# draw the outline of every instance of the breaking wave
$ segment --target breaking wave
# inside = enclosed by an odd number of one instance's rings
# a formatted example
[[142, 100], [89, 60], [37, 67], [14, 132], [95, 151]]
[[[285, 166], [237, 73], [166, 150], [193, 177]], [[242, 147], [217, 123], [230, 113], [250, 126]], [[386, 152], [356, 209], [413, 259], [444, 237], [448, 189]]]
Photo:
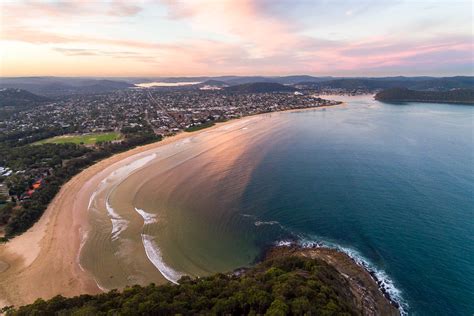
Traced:
[[97, 191], [94, 191], [90, 197], [88, 205], [88, 210], [90, 209], [96, 197], [97, 193]]
[[[111, 194], [114, 190], [120, 181], [128, 176], [133, 172], [149, 163], [151, 161], [156, 158], [157, 154], [153, 153], [141, 158], [136, 160], [132, 162], [125, 165], [111, 173], [109, 176], [102, 180], [99, 189], [106, 184], [111, 182], [116, 183], [108, 193], [106, 200], [106, 209], [110, 218], [112, 223], [112, 227], [111, 236], [112, 240], [116, 240], [123, 231], [127, 228], [129, 221], [120, 216], [113, 208], [110, 204], [109, 199]], [[89, 201], [89, 209], [94, 201], [96, 196], [96, 192], [94, 192], [91, 197]]]
[[[152, 236], [142, 233], [141, 235], [144, 248], [147, 256], [150, 261], [160, 272], [166, 279], [173, 283], [178, 284], [178, 280], [184, 275], [181, 273], [176, 271], [169, 266], [164, 263], [161, 252], [159, 248], [154, 240]], [[144, 226], [150, 224], [157, 222], [156, 214], [152, 214], [145, 211], [141, 209], [135, 207], [135, 211], [140, 214], [144, 221]]]
[[275, 224], [279, 225], [281, 224], [277, 221], [258, 221], [254, 222], [255, 227], [256, 226], [267, 225], [275, 225]]
[[111, 206], [109, 202], [109, 198], [106, 201], [106, 208], [112, 223], [112, 229], [111, 234], [112, 240], [114, 240], [118, 238], [121, 232], [122, 232], [127, 228], [129, 221], [121, 217]]
[[162, 260], [162, 255], [152, 236], [146, 234], [142, 234], [142, 240], [145, 250], [147, 257], [166, 279], [175, 284], [178, 284], [178, 280], [182, 277], [182, 273], [176, 271], [164, 263], [163, 258]]
[[139, 214], [140, 214], [144, 221], [144, 225], [155, 223], [157, 222], [156, 215], [157, 214], [152, 214], [145, 211], [141, 209], [135, 207], [135, 211]]

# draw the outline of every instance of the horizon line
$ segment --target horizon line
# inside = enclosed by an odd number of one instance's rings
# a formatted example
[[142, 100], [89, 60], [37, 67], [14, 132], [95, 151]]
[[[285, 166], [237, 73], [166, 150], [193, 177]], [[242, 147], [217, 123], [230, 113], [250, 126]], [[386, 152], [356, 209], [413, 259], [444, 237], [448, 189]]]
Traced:
[[374, 78], [394, 78], [398, 77], [411, 78], [421, 78], [425, 77], [432, 78], [441, 78], [464, 77], [474, 77], [474, 74], [438, 75], [394, 75], [372, 76], [368, 75], [348, 76], [326, 75], [295, 74], [285, 75], [264, 75], [260, 74], [244, 75], [239, 75], [227, 74], [225, 75], [173, 75], [169, 76], [163, 75], [154, 75], [150, 76], [142, 75], [133, 75], [129, 76], [125, 75], [112, 76], [82, 75], [69, 75], [65, 76], [49, 75], [37, 75], [15, 76], [6, 76], [0, 75], [1, 79], [31, 78], [138, 78], [193, 78], [204, 77], [208, 78], [227, 77], [252, 77], [275, 78], [280, 78], [298, 76], [305, 76], [317, 78], [334, 78], [338, 79]]

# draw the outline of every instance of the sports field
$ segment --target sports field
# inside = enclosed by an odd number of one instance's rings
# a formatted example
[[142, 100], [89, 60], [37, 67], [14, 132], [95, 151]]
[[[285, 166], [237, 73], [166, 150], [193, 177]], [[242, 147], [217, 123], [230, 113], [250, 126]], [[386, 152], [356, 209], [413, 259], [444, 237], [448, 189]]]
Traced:
[[56, 144], [71, 143], [88, 145], [92, 145], [98, 142], [118, 140], [121, 136], [119, 132], [109, 132], [107, 133], [94, 133], [78, 135], [66, 135], [58, 136], [42, 140], [33, 144], [37, 144], [56, 143]]

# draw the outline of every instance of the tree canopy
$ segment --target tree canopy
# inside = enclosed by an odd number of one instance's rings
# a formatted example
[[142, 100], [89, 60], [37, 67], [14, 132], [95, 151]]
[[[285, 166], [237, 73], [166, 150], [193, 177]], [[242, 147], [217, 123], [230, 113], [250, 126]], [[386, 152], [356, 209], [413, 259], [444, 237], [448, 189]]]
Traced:
[[184, 276], [177, 285], [168, 284], [157, 286], [153, 284], [143, 287], [137, 285], [126, 288], [121, 292], [116, 290], [97, 295], [83, 295], [71, 298], [57, 296], [47, 301], [39, 299], [32, 304], [8, 311], [7, 315], [129, 315], [211, 314], [254, 315], [258, 314], [275, 315], [354, 315], [358, 314], [345, 279], [332, 267], [320, 260], [301, 257], [283, 257], [265, 261], [241, 273], [225, 274], [217, 274], [208, 277], [193, 279]]

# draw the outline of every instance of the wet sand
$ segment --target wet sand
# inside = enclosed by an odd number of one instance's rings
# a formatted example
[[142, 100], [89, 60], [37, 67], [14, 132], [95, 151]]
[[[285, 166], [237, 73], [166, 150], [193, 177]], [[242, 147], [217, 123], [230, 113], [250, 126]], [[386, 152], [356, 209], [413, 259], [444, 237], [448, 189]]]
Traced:
[[[2, 272], [0, 272], [0, 306], [11, 305], [21, 305], [30, 303], [39, 298], [47, 299], [59, 294], [66, 296], [71, 296], [85, 293], [92, 294], [101, 292], [94, 275], [80, 265], [80, 255], [81, 249], [84, 245], [84, 234], [91, 230], [88, 210], [91, 199], [100, 183], [115, 170], [131, 164], [138, 159], [145, 157], [158, 148], [185, 140], [197, 135], [210, 132], [217, 129], [240, 129], [242, 123], [259, 119], [260, 115], [217, 124], [210, 128], [190, 133], [182, 133], [159, 142], [139, 147], [103, 160], [81, 172], [64, 185], [49, 206], [42, 217], [30, 230], [7, 243], [0, 245], [0, 257]], [[149, 278], [142, 280], [129, 279], [128, 283], [137, 283], [150, 282]], [[159, 275], [153, 280], [159, 282], [166, 282], [163, 276]], [[229, 168], [233, 163], [229, 163], [222, 168]], [[148, 260], [148, 268], [153, 268]], [[266, 128], [271, 129], [271, 125]]]
[[259, 252], [251, 242], [245, 242], [243, 237], [233, 235], [228, 221], [236, 209], [233, 204], [245, 189], [255, 167], [265, 151], [261, 149], [255, 150], [262, 142], [269, 145], [279, 132], [278, 126], [287, 120], [278, 114], [269, 114], [237, 121], [220, 128], [201, 133], [160, 148], [124, 167], [116, 169], [105, 178], [94, 193], [89, 209], [91, 228], [88, 232], [88, 238], [81, 252], [81, 265], [87, 270], [92, 272], [101, 288], [112, 289], [134, 284], [163, 283], [167, 280], [176, 283], [182, 275], [202, 276], [216, 272], [226, 272], [238, 266], [249, 264]]
[[[171, 143], [233, 123], [237, 121], [228, 121], [209, 128], [191, 133], [184, 132], [159, 142], [139, 147], [103, 160], [86, 169], [74, 177], [62, 187], [41, 218], [33, 227], [23, 234], [4, 244], [0, 244], [0, 260], [3, 266], [9, 268], [0, 273], [0, 306], [13, 305], [21, 305], [30, 303], [39, 298], [47, 299], [59, 294], [66, 296], [71, 296], [85, 293], [92, 294], [101, 292], [92, 275], [79, 266], [79, 251], [83, 242], [83, 233], [89, 229], [87, 208], [91, 196], [106, 175], [134, 160], [146, 152]], [[253, 119], [249, 117], [238, 121]]]

